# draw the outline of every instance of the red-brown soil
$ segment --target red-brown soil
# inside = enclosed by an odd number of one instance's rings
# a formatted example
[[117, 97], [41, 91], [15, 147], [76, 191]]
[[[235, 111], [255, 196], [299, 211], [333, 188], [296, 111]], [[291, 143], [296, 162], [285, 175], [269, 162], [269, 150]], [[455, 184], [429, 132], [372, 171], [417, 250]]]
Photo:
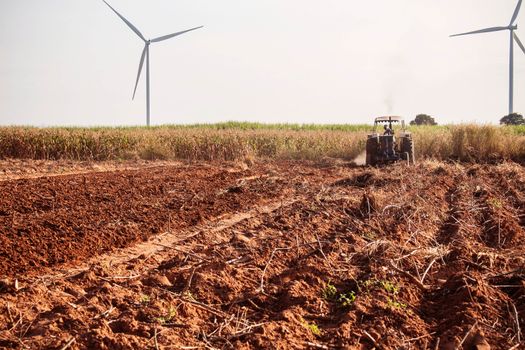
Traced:
[[29, 176], [0, 182], [0, 332], [0, 348], [101, 349], [428, 349], [525, 349], [525, 194], [525, 170], [512, 162], [498, 165], [465, 165], [424, 162], [411, 168], [400, 165], [379, 169], [350, 167], [338, 163], [319, 165], [301, 162], [276, 162], [251, 165], [161, 165], [154, 167], [42, 177]]
[[156, 161], [134, 160], [112, 161], [99, 161], [101, 162], [85, 161], [60, 160], [58, 161], [23, 159], [0, 159], [0, 181], [25, 178], [26, 179], [47, 176], [60, 176], [70, 174], [76, 174], [113, 171], [126, 169], [130, 170], [151, 167], [180, 165], [180, 162], [170, 161]]

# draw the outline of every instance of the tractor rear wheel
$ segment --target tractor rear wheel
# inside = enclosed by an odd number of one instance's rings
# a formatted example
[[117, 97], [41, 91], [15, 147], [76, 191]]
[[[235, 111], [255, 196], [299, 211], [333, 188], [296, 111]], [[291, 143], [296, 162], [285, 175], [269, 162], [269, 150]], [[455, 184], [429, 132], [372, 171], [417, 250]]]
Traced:
[[414, 145], [413, 139], [408, 137], [404, 137], [402, 141], [402, 146], [401, 153], [405, 153], [409, 156], [408, 157], [409, 164], [415, 164], [415, 160]]
[[377, 165], [378, 140], [375, 138], [369, 138], [368, 140], [367, 138], [366, 149], [366, 165], [373, 166]]

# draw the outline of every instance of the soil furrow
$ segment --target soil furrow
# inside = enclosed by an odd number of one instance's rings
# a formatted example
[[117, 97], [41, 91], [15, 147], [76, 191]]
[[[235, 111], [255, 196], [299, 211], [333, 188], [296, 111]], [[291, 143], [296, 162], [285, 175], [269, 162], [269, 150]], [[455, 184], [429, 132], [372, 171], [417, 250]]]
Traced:
[[284, 188], [294, 179], [285, 170], [281, 176], [265, 176], [247, 181], [242, 179], [258, 173], [264, 175], [268, 169], [260, 169], [230, 172], [217, 167], [184, 166], [88, 175], [72, 175], [63, 177], [8, 181], [0, 183], [0, 191], [4, 194], [0, 199], [0, 258], [0, 275], [26, 274], [62, 263], [80, 261], [90, 256], [146, 239], [152, 235], [170, 228], [182, 228], [194, 225], [208, 219], [255, 204], [261, 200], [279, 197]]
[[[525, 264], [520, 227], [522, 168], [512, 163], [490, 166], [451, 164], [429, 161], [410, 167], [396, 165], [383, 168], [349, 168], [340, 163], [322, 167], [310, 163], [292, 162], [258, 164], [232, 172], [218, 165], [157, 168], [113, 174], [82, 175], [3, 182], [4, 203], [13, 203], [15, 224], [51, 241], [37, 247], [50, 255], [79, 250], [86, 263], [70, 260], [27, 268], [28, 274], [14, 273], [0, 282], [0, 347], [61, 348], [72, 339], [77, 349], [151, 348], [168, 346], [231, 349], [301, 349], [310, 347], [356, 349], [414, 349], [437, 348], [502, 349], [525, 345], [517, 327], [525, 328]], [[86, 258], [94, 251], [83, 247], [85, 243], [96, 245], [80, 234], [85, 227], [101, 231], [90, 236], [107, 239], [107, 254]], [[87, 188], [74, 195], [75, 184], [87, 177]], [[13, 260], [1, 260], [9, 266], [17, 268]], [[15, 243], [22, 236], [5, 235]], [[5, 208], [8, 220], [13, 220], [11, 209]], [[500, 221], [499, 231], [494, 231], [493, 223]], [[112, 253], [117, 244], [127, 247]], [[66, 189], [63, 197], [58, 189]]]

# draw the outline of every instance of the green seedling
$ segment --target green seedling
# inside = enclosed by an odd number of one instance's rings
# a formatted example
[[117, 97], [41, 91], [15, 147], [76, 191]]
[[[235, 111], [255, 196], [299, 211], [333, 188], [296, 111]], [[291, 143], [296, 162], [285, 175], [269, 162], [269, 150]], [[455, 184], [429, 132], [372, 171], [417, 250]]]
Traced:
[[388, 298], [387, 302], [389, 307], [395, 309], [405, 309], [407, 308], [407, 304], [402, 303], [392, 299]]
[[337, 299], [337, 288], [329, 282], [328, 282], [322, 292], [322, 295], [323, 299], [324, 299], [332, 301]]
[[319, 327], [316, 323], [311, 323], [305, 322], [305, 326], [316, 336], [320, 336], [322, 333], [321, 329]]
[[146, 305], [150, 303], [151, 299], [151, 297], [147, 295], [142, 295], [141, 300], [140, 298], [140, 302], [142, 305]]
[[358, 285], [360, 288], [361, 291], [361, 287], [367, 291], [365, 292], [368, 292], [376, 285], [378, 281], [376, 280], [369, 279], [367, 280], [363, 281], [365, 282], [358, 283]]
[[498, 209], [502, 207], [502, 202], [499, 200], [495, 198], [491, 198], [487, 200], [487, 203], [494, 209]]
[[351, 291], [351, 292], [343, 294], [340, 294], [338, 300], [337, 300], [340, 306], [344, 308], [348, 307], [355, 302], [356, 298], [356, 293], [353, 291]]
[[380, 284], [383, 289], [389, 293], [392, 294], [396, 295], [399, 291], [399, 289], [397, 285], [394, 283], [386, 280], [384, 281], [380, 281]]
[[157, 318], [157, 320], [160, 324], [164, 324], [168, 323], [175, 318], [177, 314], [177, 310], [174, 308], [170, 306], [168, 310], [165, 315], [162, 316]]
[[193, 294], [188, 290], [184, 292], [182, 296], [187, 299], [191, 301], [197, 301], [195, 297], [194, 298]]
[[362, 235], [363, 237], [364, 238], [370, 241], [373, 241], [377, 239], [377, 235], [375, 233], [368, 231], [364, 231]]
[[339, 293], [336, 287], [329, 282], [325, 286], [322, 292], [323, 299], [333, 302], [336, 302], [338, 306], [344, 308], [348, 307], [353, 304], [356, 299], [356, 292], [352, 291], [345, 293]]

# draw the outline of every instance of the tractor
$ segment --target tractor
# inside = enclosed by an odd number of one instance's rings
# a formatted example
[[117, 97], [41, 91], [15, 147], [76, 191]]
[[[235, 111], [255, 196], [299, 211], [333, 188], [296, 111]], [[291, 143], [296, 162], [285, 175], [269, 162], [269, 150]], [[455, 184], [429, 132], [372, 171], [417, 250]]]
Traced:
[[[374, 166], [379, 165], [388, 164], [403, 160], [410, 164], [415, 164], [414, 147], [414, 142], [411, 133], [406, 128], [403, 117], [388, 116], [384, 117], [379, 117], [375, 118], [373, 131], [368, 135], [366, 145], [366, 165]], [[394, 124], [400, 124], [401, 127], [397, 136], [394, 129]], [[379, 130], [382, 124], [384, 130]]]

